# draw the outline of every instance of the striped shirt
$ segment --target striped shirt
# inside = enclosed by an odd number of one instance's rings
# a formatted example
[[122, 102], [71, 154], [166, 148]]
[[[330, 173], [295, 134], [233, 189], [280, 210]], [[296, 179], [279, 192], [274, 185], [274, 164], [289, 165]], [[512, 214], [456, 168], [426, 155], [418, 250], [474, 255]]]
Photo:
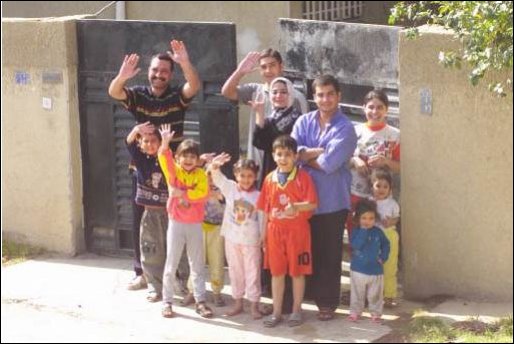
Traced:
[[161, 96], [157, 97], [151, 93], [151, 86], [134, 86], [129, 88], [125, 87], [124, 90], [127, 96], [126, 100], [121, 101], [123, 105], [128, 111], [132, 113], [136, 121], [140, 124], [148, 121], [157, 127], [163, 124], [171, 124], [171, 131], [176, 131], [171, 143], [171, 147], [174, 151], [183, 139], [185, 111], [192, 99], [187, 99], [182, 96], [183, 85], [179, 86], [169, 86]]

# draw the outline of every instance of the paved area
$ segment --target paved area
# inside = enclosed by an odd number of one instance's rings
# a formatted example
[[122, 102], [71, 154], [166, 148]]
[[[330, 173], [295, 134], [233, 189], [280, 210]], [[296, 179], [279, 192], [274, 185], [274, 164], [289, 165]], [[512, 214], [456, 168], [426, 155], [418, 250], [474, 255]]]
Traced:
[[[70, 259], [54, 258], [38, 259], [7, 267], [2, 269], [2, 316], [1, 342], [110, 342], [273, 342], [371, 342], [387, 334], [391, 329], [386, 325], [376, 325], [367, 320], [363, 320], [356, 324], [348, 323], [344, 319], [348, 312], [346, 308], [339, 309], [337, 318], [328, 322], [321, 322], [316, 319], [316, 308], [311, 304], [305, 304], [305, 324], [296, 328], [289, 328], [284, 323], [273, 329], [264, 328], [261, 320], [254, 320], [246, 313], [229, 319], [222, 316], [227, 307], [215, 309], [216, 316], [212, 319], [204, 319], [197, 315], [192, 307], [173, 307], [179, 316], [171, 319], [162, 318], [160, 314], [160, 303], [152, 304], [145, 300], [146, 291], [129, 291], [124, 288], [132, 276], [130, 260], [88, 254]], [[229, 300], [230, 289], [226, 288], [224, 292]], [[262, 301], [270, 303], [269, 298]]]
[[[253, 320], [248, 313], [229, 318], [221, 316], [228, 308], [214, 308], [216, 315], [214, 319], [204, 319], [197, 315], [192, 307], [173, 307], [178, 316], [171, 319], [162, 318], [160, 314], [160, 303], [152, 304], [145, 300], [146, 291], [129, 291], [124, 288], [132, 277], [131, 260], [88, 254], [73, 258], [46, 257], [2, 268], [1, 342], [373, 342], [391, 332], [391, 326], [398, 316], [423, 307], [424, 305], [405, 301], [392, 313], [386, 312], [384, 325], [374, 325], [368, 318], [352, 324], [344, 320], [349, 311], [345, 305], [338, 308], [336, 320], [321, 322], [316, 319], [316, 307], [309, 303], [304, 304], [305, 324], [296, 328], [289, 328], [284, 323], [273, 329], [264, 328], [261, 320]], [[512, 304], [467, 303], [461, 300], [449, 300], [432, 309], [430, 314], [468, 317], [477, 314], [494, 317], [512, 313]], [[224, 287], [225, 299], [230, 300], [230, 287]], [[348, 279], [343, 277], [342, 283], [347, 285]], [[271, 303], [270, 299], [264, 298], [262, 302]]]

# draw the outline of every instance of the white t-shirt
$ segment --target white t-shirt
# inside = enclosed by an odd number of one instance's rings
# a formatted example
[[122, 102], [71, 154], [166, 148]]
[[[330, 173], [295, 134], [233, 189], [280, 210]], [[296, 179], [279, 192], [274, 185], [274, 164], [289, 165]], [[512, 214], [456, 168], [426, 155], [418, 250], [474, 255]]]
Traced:
[[[390, 159], [395, 160], [399, 160], [400, 130], [388, 125], [381, 129], [376, 131], [371, 130], [365, 122], [354, 127], [358, 138], [357, 145], [354, 156], [361, 158], [363, 161], [367, 162], [368, 158], [377, 155], [381, 155]], [[351, 169], [352, 176], [351, 193], [354, 195], [364, 198], [370, 197], [372, 193], [369, 176], [364, 176], [357, 172], [356, 168]]]
[[262, 215], [257, 210], [256, 205], [260, 192], [256, 189], [249, 192], [240, 189], [235, 181], [230, 180], [224, 176], [222, 172], [219, 170], [212, 170], [212, 178], [214, 183], [220, 190], [225, 198], [226, 204], [225, 211], [220, 233], [227, 240], [233, 243], [253, 246], [257, 246], [261, 244]]
[[377, 206], [377, 210], [379, 214], [380, 218], [377, 222], [377, 226], [383, 230], [386, 228], [382, 224], [382, 219], [389, 218], [396, 218], [400, 216], [400, 208], [398, 204], [391, 195], [390, 197], [383, 200], [379, 200], [371, 199], [376, 202]]

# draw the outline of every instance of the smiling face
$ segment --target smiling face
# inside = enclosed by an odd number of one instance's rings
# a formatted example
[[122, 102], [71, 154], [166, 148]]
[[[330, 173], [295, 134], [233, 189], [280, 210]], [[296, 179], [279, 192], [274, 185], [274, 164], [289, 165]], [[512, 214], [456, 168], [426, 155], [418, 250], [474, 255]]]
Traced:
[[249, 190], [253, 188], [257, 177], [256, 173], [252, 170], [247, 168], [242, 168], [235, 172], [235, 177], [239, 187], [244, 190]]
[[262, 77], [267, 84], [271, 83], [271, 81], [277, 77], [281, 76], [283, 67], [282, 68], [282, 64], [273, 57], [264, 57], [259, 60], [260, 69], [260, 73]]
[[177, 161], [180, 166], [185, 170], [187, 171], [191, 171], [195, 169], [197, 165], [198, 161], [198, 155], [191, 153], [186, 152], [181, 154], [177, 157]]
[[273, 152], [273, 157], [276, 164], [280, 172], [286, 173], [292, 171], [295, 165], [297, 154], [285, 147], [276, 147]]
[[277, 82], [274, 82], [272, 87], [270, 91], [271, 95], [271, 101], [274, 108], [285, 108], [288, 106], [289, 100], [289, 95], [287, 87], [285, 83], [280, 81], [275, 81]]
[[373, 186], [373, 195], [376, 200], [383, 200], [390, 196], [391, 189], [390, 185], [388, 181], [384, 179], [376, 179], [373, 183], [372, 188]]
[[151, 62], [148, 72], [148, 79], [152, 88], [153, 92], [158, 94], [163, 92], [168, 86], [172, 78], [173, 74], [171, 67], [171, 62], [154, 57]]
[[140, 142], [140, 147], [143, 152], [149, 155], [153, 156], [157, 154], [159, 146], [160, 146], [160, 141], [156, 134], [154, 133], [151, 133], [147, 134], [143, 134], [141, 139]]
[[371, 98], [364, 106], [364, 111], [367, 119], [370, 125], [376, 125], [380, 124], [385, 123], [386, 118], [388, 110], [388, 108], [380, 99], [376, 98]]
[[332, 114], [336, 112], [338, 108], [339, 100], [340, 102], [341, 93], [336, 91], [335, 87], [332, 85], [320, 85], [315, 88], [314, 100], [320, 112], [328, 114]]

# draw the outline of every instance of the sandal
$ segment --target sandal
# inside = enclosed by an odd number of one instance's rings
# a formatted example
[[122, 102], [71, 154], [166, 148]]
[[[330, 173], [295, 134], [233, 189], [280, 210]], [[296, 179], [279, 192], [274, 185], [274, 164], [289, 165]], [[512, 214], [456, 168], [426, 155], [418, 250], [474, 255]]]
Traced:
[[172, 309], [172, 304], [170, 303], [165, 303], [161, 311], [162, 316], [166, 318], [170, 318], [174, 317], [175, 314]]
[[299, 326], [303, 323], [302, 316], [301, 312], [294, 312], [292, 313], [291, 313], [287, 321], [288, 326], [291, 327]]
[[206, 302], [200, 302], [196, 304], [196, 313], [205, 318], [209, 318], [213, 317], [213, 313], [211, 309], [204, 303]]
[[156, 292], [156, 291], [152, 291], [148, 293], [146, 297], [147, 301], [154, 303], [162, 300], [162, 295]]
[[271, 315], [264, 320], [263, 323], [265, 327], [272, 328], [276, 326], [282, 321], [282, 317], [280, 316]]
[[351, 313], [347, 318], [348, 321], [353, 322], [357, 322], [359, 318], [359, 315], [355, 313]]
[[320, 309], [317, 315], [318, 320], [323, 321], [328, 321], [333, 319], [334, 317], [334, 311], [330, 309], [326, 308], [328, 309], [322, 308], [324, 309]]

